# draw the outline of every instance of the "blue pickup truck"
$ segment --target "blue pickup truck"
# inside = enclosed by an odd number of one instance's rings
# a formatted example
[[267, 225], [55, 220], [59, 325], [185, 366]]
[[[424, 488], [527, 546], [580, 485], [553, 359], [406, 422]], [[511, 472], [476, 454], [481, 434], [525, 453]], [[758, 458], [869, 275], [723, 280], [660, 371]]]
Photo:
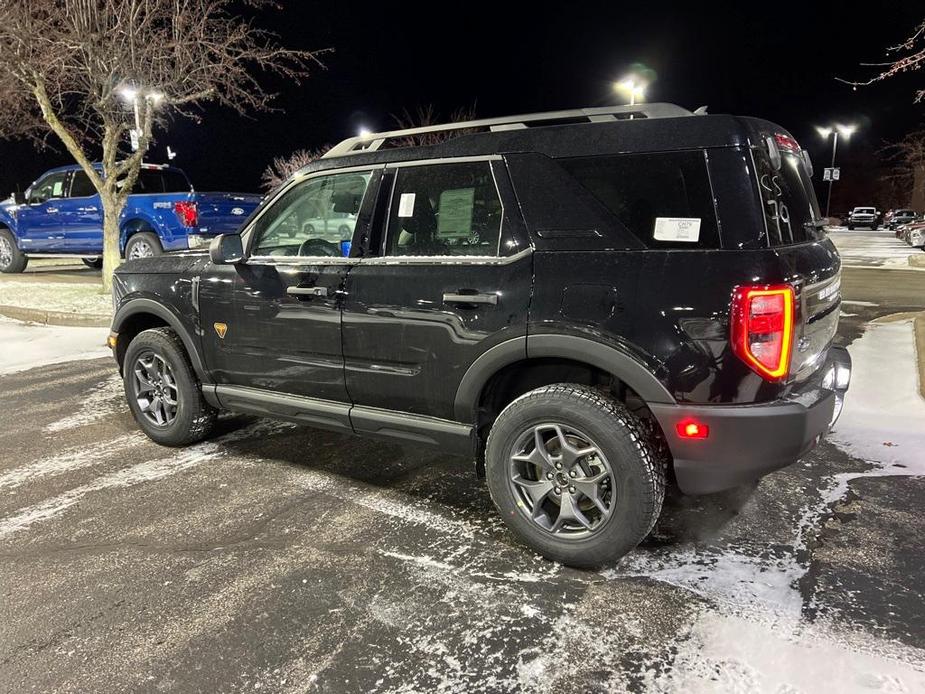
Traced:
[[[103, 248], [102, 209], [99, 197], [86, 174], [76, 164], [50, 170], [31, 185], [24, 194], [17, 194], [0, 204], [0, 272], [11, 273], [20, 272], [26, 267], [29, 257], [80, 256], [89, 267], [100, 267]], [[157, 255], [164, 252], [205, 246], [216, 235], [237, 231], [262, 199], [259, 195], [195, 192], [183, 171], [172, 166], [144, 164], [121, 217], [120, 251], [125, 259]]]

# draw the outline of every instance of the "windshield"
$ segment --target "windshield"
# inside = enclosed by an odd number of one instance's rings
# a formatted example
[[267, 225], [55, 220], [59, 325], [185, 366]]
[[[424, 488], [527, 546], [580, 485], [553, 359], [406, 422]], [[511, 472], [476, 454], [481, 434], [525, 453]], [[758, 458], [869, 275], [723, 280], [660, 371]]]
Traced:
[[872, 214], [875, 212], [875, 208], [871, 208], [866, 207], [862, 208], [855, 208], [854, 212], [861, 214]]

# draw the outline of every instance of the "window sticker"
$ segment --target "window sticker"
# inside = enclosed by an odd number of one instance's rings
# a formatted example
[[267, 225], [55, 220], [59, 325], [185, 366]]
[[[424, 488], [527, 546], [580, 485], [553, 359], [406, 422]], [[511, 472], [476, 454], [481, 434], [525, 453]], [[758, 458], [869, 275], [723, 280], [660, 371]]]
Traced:
[[63, 184], [64, 184], [63, 180], [53, 182], [52, 197], [61, 197], [63, 192]]
[[701, 218], [656, 217], [653, 236], [657, 241], [684, 242], [695, 243], [699, 241]]
[[441, 237], [450, 236], [466, 237], [471, 236], [475, 188], [466, 188], [464, 189], [446, 190], [441, 193], [439, 200], [438, 233]]
[[398, 215], [399, 218], [408, 218], [413, 217], [416, 194], [414, 193], [403, 193], [400, 197], [400, 201]]

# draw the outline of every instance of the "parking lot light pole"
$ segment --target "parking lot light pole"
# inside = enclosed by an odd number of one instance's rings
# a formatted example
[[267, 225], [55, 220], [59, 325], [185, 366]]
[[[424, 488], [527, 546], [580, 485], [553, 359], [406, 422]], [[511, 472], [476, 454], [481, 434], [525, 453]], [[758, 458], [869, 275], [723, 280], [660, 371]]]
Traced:
[[637, 97], [642, 100], [647, 85], [636, 78], [627, 78], [613, 84], [616, 92], [629, 94], [629, 105], [636, 105]]
[[826, 209], [826, 220], [830, 215], [830, 208], [832, 192], [832, 188], [834, 181], [834, 173], [838, 140], [840, 134], [847, 140], [855, 131], [857, 126], [836, 124], [832, 126], [817, 127], [817, 131], [822, 137], [827, 139], [831, 135], [833, 138], [833, 142], [831, 162], [832, 176], [829, 180]]
[[[132, 104], [134, 114], [136, 138], [140, 138], [142, 128], [139, 107], [140, 102], [142, 98], [156, 105], [164, 98], [163, 94], [155, 90], [143, 90], [130, 86], [120, 88], [119, 93], [124, 99]], [[135, 140], [133, 138], [133, 149], [135, 149], [134, 144]]]

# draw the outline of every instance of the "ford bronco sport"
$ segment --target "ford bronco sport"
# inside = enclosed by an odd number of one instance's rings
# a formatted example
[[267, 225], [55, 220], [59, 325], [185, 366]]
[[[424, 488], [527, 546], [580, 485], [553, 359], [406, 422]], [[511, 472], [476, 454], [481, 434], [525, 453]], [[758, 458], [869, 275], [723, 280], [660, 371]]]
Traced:
[[[806, 154], [785, 130], [767, 121], [723, 115], [699, 115], [666, 103], [545, 113], [375, 134], [343, 142], [295, 175], [257, 210], [242, 234], [217, 237], [209, 250], [129, 261], [117, 271], [111, 345], [122, 373], [129, 407], [141, 428], [157, 443], [179, 447], [207, 437], [219, 410], [268, 416], [340, 431], [436, 447], [473, 458], [503, 519], [519, 538], [549, 558], [581, 567], [611, 562], [632, 549], [650, 532], [660, 512], [667, 483], [693, 495], [735, 487], [795, 461], [817, 444], [838, 416], [851, 373], [848, 352], [832, 344], [840, 311], [840, 259], [823, 231]], [[433, 146], [407, 146], [408, 139], [439, 130], [457, 130], [458, 136]]]

